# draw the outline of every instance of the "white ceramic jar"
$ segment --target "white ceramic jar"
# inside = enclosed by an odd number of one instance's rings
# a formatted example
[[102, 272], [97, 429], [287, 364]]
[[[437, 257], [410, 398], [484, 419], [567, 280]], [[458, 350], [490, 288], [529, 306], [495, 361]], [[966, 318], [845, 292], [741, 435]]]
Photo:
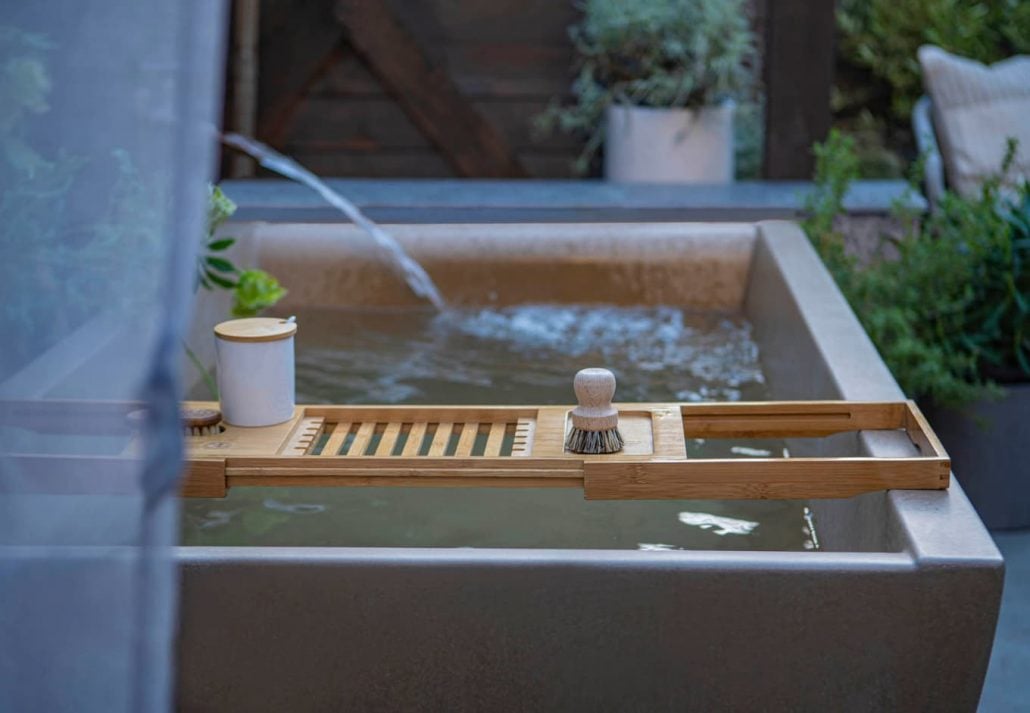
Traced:
[[295, 386], [294, 337], [297, 327], [292, 320], [269, 318], [251, 318], [226, 321], [215, 326], [217, 365], [217, 377], [221, 409], [224, 420], [231, 425], [253, 427], [274, 425], [292, 418], [295, 408]]

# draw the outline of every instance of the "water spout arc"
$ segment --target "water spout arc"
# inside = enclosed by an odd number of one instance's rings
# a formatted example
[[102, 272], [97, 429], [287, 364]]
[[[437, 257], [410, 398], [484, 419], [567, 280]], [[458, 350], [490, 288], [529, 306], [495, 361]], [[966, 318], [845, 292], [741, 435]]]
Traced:
[[313, 173], [292, 159], [256, 140], [236, 133], [227, 133], [222, 136], [223, 143], [252, 157], [262, 166], [285, 177], [298, 182], [315, 191], [328, 203], [339, 210], [370, 236], [389, 262], [415, 295], [430, 302], [437, 310], [444, 310], [445, 302], [437, 287], [421, 265], [413, 259], [393, 237], [361, 212], [357, 206], [334, 190]]

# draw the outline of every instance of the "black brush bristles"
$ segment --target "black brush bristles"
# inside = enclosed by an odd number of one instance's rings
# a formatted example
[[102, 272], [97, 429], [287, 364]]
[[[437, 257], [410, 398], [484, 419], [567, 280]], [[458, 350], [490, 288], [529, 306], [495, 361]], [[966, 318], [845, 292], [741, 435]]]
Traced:
[[600, 431], [593, 431], [571, 428], [565, 443], [566, 450], [576, 453], [585, 454], [607, 454], [616, 453], [622, 450], [624, 446], [624, 440], [617, 427]]
[[190, 437], [217, 435], [225, 430], [220, 426], [222, 415], [219, 410], [211, 408], [182, 408], [180, 414], [185, 436]]
[[217, 435], [224, 430], [217, 424], [215, 425], [199, 426], [192, 426], [184, 424], [184, 435], [188, 437], [208, 436]]

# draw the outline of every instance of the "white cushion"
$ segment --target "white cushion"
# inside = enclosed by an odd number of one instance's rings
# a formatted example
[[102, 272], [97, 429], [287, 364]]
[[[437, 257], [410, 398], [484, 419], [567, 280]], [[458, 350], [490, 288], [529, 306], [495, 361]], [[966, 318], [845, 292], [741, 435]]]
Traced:
[[964, 196], [975, 196], [984, 180], [998, 173], [1005, 153], [1008, 138], [1013, 137], [1019, 141], [1018, 154], [1005, 182], [1011, 185], [1030, 176], [1030, 56], [1022, 55], [1004, 60], [990, 66], [951, 54], [937, 47], [928, 45], [920, 48], [918, 54], [926, 90], [932, 101], [936, 131], [942, 152], [950, 186]]

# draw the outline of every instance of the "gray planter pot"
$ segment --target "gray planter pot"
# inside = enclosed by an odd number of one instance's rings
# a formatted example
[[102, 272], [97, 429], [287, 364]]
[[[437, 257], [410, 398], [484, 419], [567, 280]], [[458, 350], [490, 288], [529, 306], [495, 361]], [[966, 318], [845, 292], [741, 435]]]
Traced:
[[1007, 385], [1005, 396], [998, 400], [977, 402], [960, 411], [926, 405], [924, 411], [952, 459], [953, 472], [986, 525], [993, 529], [1030, 528], [1030, 460], [1027, 456], [1026, 442], [1030, 435], [1030, 383]]

